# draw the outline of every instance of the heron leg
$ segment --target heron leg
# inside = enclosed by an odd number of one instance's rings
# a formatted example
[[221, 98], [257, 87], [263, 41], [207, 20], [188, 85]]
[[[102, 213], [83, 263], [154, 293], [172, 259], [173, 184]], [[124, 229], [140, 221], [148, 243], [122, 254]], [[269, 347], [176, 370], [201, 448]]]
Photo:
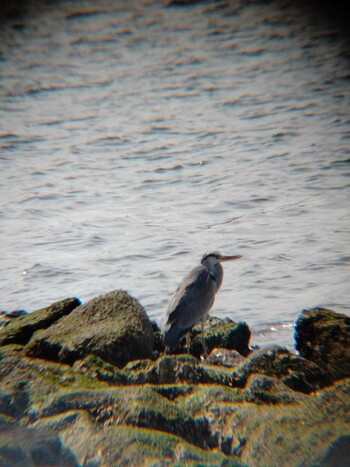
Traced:
[[208, 354], [208, 350], [204, 337], [204, 319], [202, 319], [201, 322], [201, 332], [202, 344], [204, 355], [205, 358]]
[[189, 331], [186, 335], [186, 344], [187, 352], [190, 353], [190, 333]]

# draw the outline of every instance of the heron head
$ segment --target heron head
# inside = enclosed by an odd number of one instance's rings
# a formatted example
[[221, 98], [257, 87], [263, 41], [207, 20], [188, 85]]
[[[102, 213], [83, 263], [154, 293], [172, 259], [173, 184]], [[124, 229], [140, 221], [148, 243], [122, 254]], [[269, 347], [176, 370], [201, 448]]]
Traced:
[[204, 255], [201, 261], [201, 264], [204, 264], [206, 262], [219, 262], [219, 263], [227, 261], [236, 260], [242, 258], [242, 256], [240, 255], [226, 256], [216, 251], [211, 253]]

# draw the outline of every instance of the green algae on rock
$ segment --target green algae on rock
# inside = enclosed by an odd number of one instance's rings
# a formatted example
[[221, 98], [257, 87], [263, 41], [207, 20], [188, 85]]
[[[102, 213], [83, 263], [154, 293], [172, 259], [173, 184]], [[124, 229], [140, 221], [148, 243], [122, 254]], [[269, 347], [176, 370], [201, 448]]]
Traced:
[[68, 315], [77, 307], [81, 304], [80, 300], [76, 298], [69, 298], [54, 303], [50, 306], [13, 319], [0, 329], [0, 346], [11, 344], [18, 344], [23, 345], [27, 344], [35, 332], [41, 329], [45, 329], [49, 327], [64, 316]]
[[296, 322], [295, 338], [296, 342], [296, 348], [302, 357], [314, 362], [319, 365], [329, 373], [335, 379], [350, 377], [350, 317], [330, 310], [319, 308], [305, 309]]
[[98, 356], [110, 363], [120, 366], [133, 359], [146, 358], [152, 355], [153, 347], [153, 332], [151, 324], [142, 306], [125, 291], [114, 291], [91, 300], [85, 304], [78, 307], [73, 314], [67, 316], [44, 331], [37, 332], [25, 348], [25, 355], [32, 357], [43, 358], [64, 363], [73, 364], [76, 360], [81, 359], [90, 354]]
[[71, 412], [65, 416], [57, 416], [39, 420], [33, 425], [43, 430], [60, 434], [61, 439], [66, 445], [74, 447], [77, 456], [83, 465], [137, 465], [141, 466], [160, 465], [212, 466], [239, 467], [245, 467], [237, 458], [225, 455], [219, 450], [207, 450], [192, 444], [181, 437], [162, 431], [128, 425], [106, 425], [97, 430], [96, 425], [92, 418], [85, 412]]
[[331, 378], [316, 364], [300, 357], [279, 346], [271, 346], [273, 347], [260, 349], [255, 351], [238, 367], [233, 371], [233, 375], [236, 380], [240, 381], [239, 386], [244, 387], [250, 374], [261, 374], [274, 377], [280, 379], [288, 386], [297, 391], [309, 393], [314, 391], [331, 383]]
[[[101, 467], [105, 465], [188, 465], [269, 467], [273, 465], [312, 467], [316, 466], [344, 465], [349, 458], [350, 422], [350, 379], [343, 379], [333, 384], [339, 373], [331, 373], [321, 360], [312, 361], [277, 346], [251, 351], [247, 357], [242, 356], [249, 348], [249, 328], [242, 333], [244, 346], [237, 353], [237, 335], [233, 340], [236, 323], [216, 319], [207, 322], [205, 333], [207, 341], [228, 347], [214, 349], [209, 357], [200, 359], [188, 354], [167, 355], [163, 353], [158, 326], [150, 323], [141, 305], [124, 292], [118, 291], [97, 298], [55, 321], [46, 329], [36, 329], [27, 342], [0, 346], [0, 462], [10, 466], [9, 459], [21, 461], [20, 465], [81, 465]], [[195, 329], [192, 336], [199, 346], [191, 348], [196, 356], [202, 354], [200, 330]], [[337, 368], [346, 354], [339, 353], [332, 342], [326, 362], [332, 361], [332, 351], [336, 353]], [[11, 435], [27, 438], [21, 447], [14, 447]], [[301, 333], [298, 338], [298, 347], [307, 344]], [[349, 339], [348, 330], [344, 325], [342, 339]], [[323, 315], [324, 325], [330, 316]]]

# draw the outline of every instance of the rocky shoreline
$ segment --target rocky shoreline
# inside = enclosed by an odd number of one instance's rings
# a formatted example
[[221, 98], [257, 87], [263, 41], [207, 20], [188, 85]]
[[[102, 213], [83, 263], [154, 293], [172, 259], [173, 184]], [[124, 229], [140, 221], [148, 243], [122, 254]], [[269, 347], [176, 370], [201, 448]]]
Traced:
[[119, 290], [103, 295], [83, 304], [76, 298], [61, 300], [44, 309], [8, 319], [0, 330], [0, 466], [91, 466], [128, 465], [317, 466], [344, 466], [350, 458], [350, 318], [334, 311], [317, 308], [304, 311], [297, 320], [295, 330], [296, 354], [280, 346], [251, 350], [249, 346], [250, 330], [246, 323], [235, 323], [228, 319], [208, 318], [203, 336], [210, 352], [205, 360], [201, 355], [200, 327], [193, 329], [190, 355], [181, 346], [175, 354], [165, 354], [157, 324], [151, 322], [142, 306], [126, 292]]

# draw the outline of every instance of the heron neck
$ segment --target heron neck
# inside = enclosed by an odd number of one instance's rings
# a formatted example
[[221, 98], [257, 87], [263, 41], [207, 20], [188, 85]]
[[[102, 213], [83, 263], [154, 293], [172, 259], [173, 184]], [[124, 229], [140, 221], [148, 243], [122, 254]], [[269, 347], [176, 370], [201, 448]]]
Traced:
[[216, 262], [218, 263], [212, 264], [207, 264], [206, 266], [209, 271], [214, 274], [215, 278], [216, 286], [216, 288], [218, 291], [221, 286], [223, 279], [223, 268], [220, 263]]

